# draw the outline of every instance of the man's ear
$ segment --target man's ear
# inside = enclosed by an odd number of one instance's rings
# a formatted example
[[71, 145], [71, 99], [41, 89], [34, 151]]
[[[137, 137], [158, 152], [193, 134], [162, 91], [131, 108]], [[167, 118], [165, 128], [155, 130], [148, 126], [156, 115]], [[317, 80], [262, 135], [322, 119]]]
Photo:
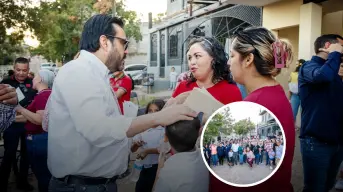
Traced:
[[330, 47], [331, 43], [330, 42], [326, 42], [324, 46], [325, 49], [328, 49]]
[[100, 48], [102, 48], [107, 51], [108, 45], [108, 41], [106, 40], [108, 40], [105, 35], [101, 35], [99, 38], [99, 42]]

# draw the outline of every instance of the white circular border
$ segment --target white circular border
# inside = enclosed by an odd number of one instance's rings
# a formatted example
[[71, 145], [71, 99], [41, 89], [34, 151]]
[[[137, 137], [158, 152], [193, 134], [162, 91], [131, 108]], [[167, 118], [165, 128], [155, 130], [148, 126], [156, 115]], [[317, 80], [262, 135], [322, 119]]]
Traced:
[[[280, 167], [284, 159], [286, 150], [286, 136], [284, 132], [284, 130], [279, 120], [270, 110], [263, 106], [259, 104], [253, 102], [245, 101], [240, 101], [236, 102], [230, 103], [220, 108], [213, 113], [208, 119], [202, 131], [201, 136], [200, 144], [202, 157], [205, 164], [207, 168], [211, 173], [214, 176], [219, 180], [225, 184], [237, 187], [251, 187], [255, 186], [264, 182], [274, 175], [278, 170]], [[215, 115], [220, 111], [225, 108], [229, 107], [229, 105], [236, 103], [242, 103], [240, 102], [249, 103], [255, 105], [257, 105], [261, 107], [274, 117], [274, 118], [278, 124], [281, 129], [283, 135], [284, 141], [283, 154], [280, 160], [281, 164], [280, 162], [269, 175], [263, 179], [254, 183], [248, 184], [237, 184], [229, 182], [223, 179], [216, 174], [207, 163], [205, 156], [203, 152], [203, 142], [204, 134], [208, 124], [213, 117]]]

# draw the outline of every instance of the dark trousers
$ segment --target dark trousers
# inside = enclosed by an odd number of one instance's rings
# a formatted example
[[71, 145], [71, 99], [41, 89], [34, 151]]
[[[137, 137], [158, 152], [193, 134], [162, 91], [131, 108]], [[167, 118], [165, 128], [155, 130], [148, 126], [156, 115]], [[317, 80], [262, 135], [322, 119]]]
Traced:
[[61, 181], [57, 179], [54, 177], [52, 177], [49, 184], [49, 192], [117, 192], [117, 186], [116, 181], [103, 184], [95, 185], [89, 185], [78, 183], [70, 183], [67, 181]]
[[304, 138], [300, 139], [302, 159], [304, 176], [304, 185], [303, 192], [315, 192], [330, 191], [333, 187], [335, 183], [337, 174], [339, 170], [340, 165], [343, 159], [343, 145], [332, 145], [324, 143], [319, 141], [314, 138]]
[[260, 156], [261, 155], [257, 154], [255, 156], [255, 164], [259, 165], [260, 161]]
[[17, 179], [18, 184], [21, 185], [25, 184], [28, 182], [27, 180], [29, 165], [26, 148], [26, 134], [25, 136], [26, 131], [23, 124], [16, 123], [11, 125], [8, 129], [5, 130], [3, 134], [4, 144], [4, 149], [5, 149], [3, 158], [1, 163], [0, 170], [0, 192], [7, 192], [8, 181], [11, 171], [11, 166], [17, 166], [16, 157], [17, 150], [20, 139], [21, 144], [20, 153], [21, 156], [20, 161], [19, 173]]
[[270, 164], [268, 152], [266, 151], [265, 150], [266, 161], [266, 165], [269, 165]]
[[154, 182], [155, 180], [158, 167], [158, 164], [154, 164], [156, 165], [152, 165], [152, 167], [148, 168], [144, 168], [141, 170], [139, 178], [136, 184], [135, 191], [136, 192], [151, 192], [153, 188]]
[[224, 160], [225, 156], [219, 156], [219, 164], [222, 165], [224, 164]]
[[50, 183], [51, 176], [50, 172], [47, 166], [47, 148], [48, 134], [44, 133], [42, 134], [33, 135], [31, 140], [27, 138], [27, 148], [29, 160], [31, 167], [31, 168], [37, 179], [38, 183], [38, 187], [40, 192], [44, 192], [48, 191], [49, 181]]

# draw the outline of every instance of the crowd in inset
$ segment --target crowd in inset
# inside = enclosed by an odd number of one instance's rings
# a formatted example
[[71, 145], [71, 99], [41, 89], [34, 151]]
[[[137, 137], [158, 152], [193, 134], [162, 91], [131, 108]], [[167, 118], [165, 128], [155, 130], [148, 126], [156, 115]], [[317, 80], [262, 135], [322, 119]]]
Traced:
[[277, 138], [269, 139], [237, 139], [227, 139], [210, 144], [205, 144], [203, 150], [204, 155], [207, 162], [209, 166], [213, 167], [227, 165], [231, 167], [238, 165], [247, 165], [252, 168], [257, 165], [264, 165], [268, 166], [272, 171], [282, 158], [284, 146], [282, 136], [278, 136]]

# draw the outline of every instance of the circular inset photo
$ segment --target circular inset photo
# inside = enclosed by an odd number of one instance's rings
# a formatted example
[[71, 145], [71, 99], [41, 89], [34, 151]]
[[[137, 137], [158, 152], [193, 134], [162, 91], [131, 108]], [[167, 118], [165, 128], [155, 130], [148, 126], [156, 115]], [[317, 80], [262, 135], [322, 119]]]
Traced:
[[218, 179], [226, 184], [238, 187], [249, 187], [257, 185], [269, 179], [279, 168], [284, 158], [286, 142], [284, 131], [279, 121], [274, 114], [264, 107], [255, 103], [242, 101], [229, 104], [216, 111], [207, 121], [201, 136], [201, 141], [202, 155], [206, 165], [210, 172]]

